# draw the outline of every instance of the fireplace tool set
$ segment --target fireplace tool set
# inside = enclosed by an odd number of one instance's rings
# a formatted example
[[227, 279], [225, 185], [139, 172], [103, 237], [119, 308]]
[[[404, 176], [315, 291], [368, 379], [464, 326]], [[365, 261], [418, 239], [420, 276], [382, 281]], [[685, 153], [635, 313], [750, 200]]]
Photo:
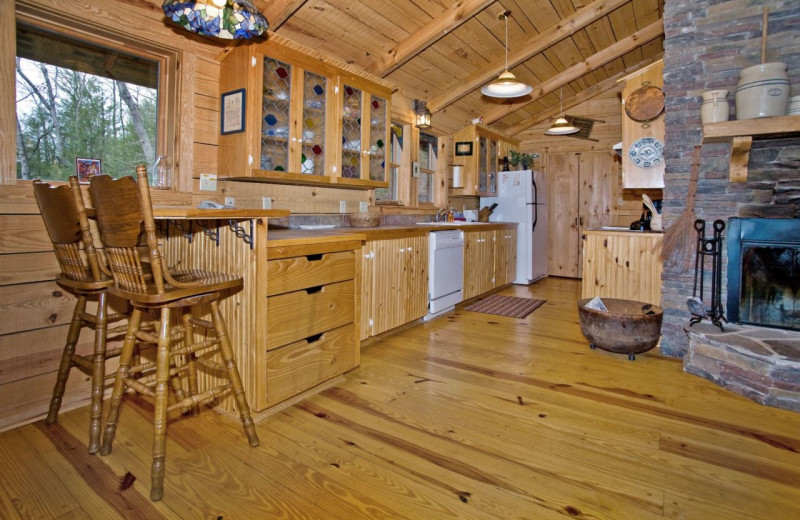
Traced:
[[[727, 322], [723, 314], [724, 313], [721, 299], [722, 245], [723, 238], [722, 233], [725, 228], [725, 222], [721, 220], [715, 220], [713, 224], [713, 233], [712, 238], [705, 238], [705, 230], [706, 222], [702, 219], [697, 219], [694, 224], [697, 235], [693, 292], [693, 296], [686, 301], [692, 315], [690, 326], [703, 320], [708, 319], [723, 331], [722, 321]], [[711, 289], [710, 293], [711, 303], [710, 308], [706, 307], [704, 299], [705, 276], [707, 260], [711, 263]]]

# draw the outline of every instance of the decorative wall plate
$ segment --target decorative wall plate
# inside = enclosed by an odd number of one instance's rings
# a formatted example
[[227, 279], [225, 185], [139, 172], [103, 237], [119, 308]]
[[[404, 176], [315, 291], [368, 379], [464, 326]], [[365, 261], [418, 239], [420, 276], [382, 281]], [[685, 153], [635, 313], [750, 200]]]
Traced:
[[651, 168], [660, 164], [663, 159], [663, 142], [656, 138], [652, 137], [645, 137], [637, 140], [630, 146], [628, 154], [633, 164], [641, 168]]

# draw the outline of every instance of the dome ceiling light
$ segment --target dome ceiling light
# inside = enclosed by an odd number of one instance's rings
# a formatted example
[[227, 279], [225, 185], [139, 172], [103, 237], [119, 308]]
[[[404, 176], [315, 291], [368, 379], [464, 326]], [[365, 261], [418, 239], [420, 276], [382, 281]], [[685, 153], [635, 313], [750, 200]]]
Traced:
[[511, 13], [508, 9], [499, 15], [498, 19], [505, 19], [505, 70], [499, 75], [497, 79], [481, 88], [481, 93], [489, 97], [500, 98], [513, 98], [523, 96], [530, 93], [534, 88], [517, 80], [513, 73], [511, 73], [508, 67], [508, 17]]

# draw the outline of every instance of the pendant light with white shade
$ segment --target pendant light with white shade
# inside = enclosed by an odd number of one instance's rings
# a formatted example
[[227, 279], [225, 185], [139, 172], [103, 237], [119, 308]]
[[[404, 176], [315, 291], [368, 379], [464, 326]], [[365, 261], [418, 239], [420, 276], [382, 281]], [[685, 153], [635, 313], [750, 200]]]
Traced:
[[570, 124], [563, 115], [563, 85], [560, 92], [560, 115], [552, 126], [544, 132], [547, 135], [567, 135], [576, 133], [580, 131], [580, 129]]
[[531, 86], [517, 81], [513, 73], [511, 73], [508, 67], [508, 17], [511, 13], [508, 9], [499, 15], [498, 19], [505, 19], [505, 70], [499, 75], [497, 79], [481, 88], [481, 93], [489, 97], [502, 98], [513, 98], [523, 96], [530, 93], [533, 90]]

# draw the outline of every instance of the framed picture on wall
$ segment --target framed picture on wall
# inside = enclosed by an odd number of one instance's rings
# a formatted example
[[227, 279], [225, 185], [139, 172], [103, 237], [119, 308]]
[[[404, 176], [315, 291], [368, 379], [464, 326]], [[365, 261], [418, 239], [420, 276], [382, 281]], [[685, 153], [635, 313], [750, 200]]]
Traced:
[[455, 142], [455, 156], [471, 156], [473, 153], [473, 142]]
[[220, 119], [221, 127], [221, 134], [224, 135], [242, 132], [245, 130], [245, 89], [239, 89], [221, 94], [221, 115]]
[[76, 157], [76, 174], [80, 183], [88, 183], [91, 176], [102, 175], [101, 167], [101, 163], [100, 159], [84, 158]]

